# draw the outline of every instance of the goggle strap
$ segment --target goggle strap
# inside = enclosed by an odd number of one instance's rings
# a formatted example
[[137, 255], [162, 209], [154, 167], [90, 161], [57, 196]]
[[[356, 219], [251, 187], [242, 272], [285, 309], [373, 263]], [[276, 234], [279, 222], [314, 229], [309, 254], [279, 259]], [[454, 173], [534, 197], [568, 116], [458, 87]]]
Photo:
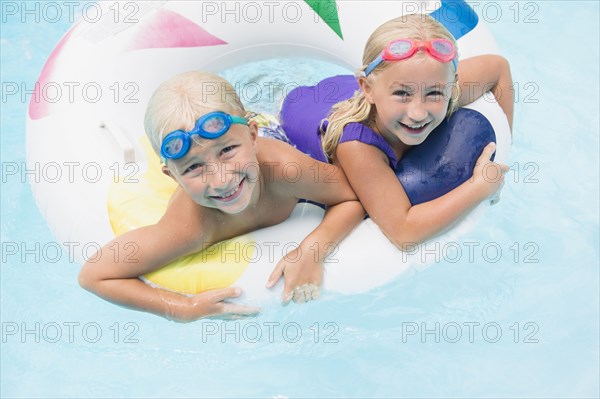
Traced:
[[[368, 65], [364, 72], [364, 76], [368, 76], [383, 60], [382, 56], [380, 55], [372, 62]], [[458, 61], [456, 57], [451, 61], [455, 71], [457, 71], [458, 63]]]
[[234, 115], [231, 115], [231, 123], [234, 124], [239, 124], [248, 125], [249, 123], [247, 119], [243, 117]]
[[368, 65], [364, 72], [365, 76], [367, 76], [383, 61], [382, 54], [380, 54], [377, 58]]

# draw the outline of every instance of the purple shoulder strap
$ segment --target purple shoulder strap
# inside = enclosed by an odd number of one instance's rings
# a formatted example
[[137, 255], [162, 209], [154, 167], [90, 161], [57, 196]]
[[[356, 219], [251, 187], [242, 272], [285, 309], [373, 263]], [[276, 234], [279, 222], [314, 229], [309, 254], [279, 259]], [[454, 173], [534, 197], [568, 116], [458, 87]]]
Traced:
[[[300, 86], [291, 91], [284, 100], [279, 117], [282, 127], [293, 144], [301, 151], [317, 160], [328, 162], [321, 146], [321, 123], [328, 115], [333, 105], [349, 98], [359, 89], [356, 78], [351, 75], [339, 75], [323, 80], [314, 86]], [[384, 152], [388, 157], [391, 167], [395, 167], [397, 161], [391, 148], [385, 140], [368, 127], [359, 123], [351, 123], [345, 126], [340, 143], [356, 140], [375, 146]], [[327, 128], [325, 123], [322, 128]]]

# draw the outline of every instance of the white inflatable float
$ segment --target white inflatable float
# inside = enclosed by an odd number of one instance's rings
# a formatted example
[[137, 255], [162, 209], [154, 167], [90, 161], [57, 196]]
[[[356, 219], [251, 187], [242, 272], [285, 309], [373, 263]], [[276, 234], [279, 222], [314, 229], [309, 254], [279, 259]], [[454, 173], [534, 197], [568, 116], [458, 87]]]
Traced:
[[[395, 16], [416, 12], [430, 13], [442, 21], [457, 38], [461, 59], [485, 53], [497, 53], [496, 45], [488, 30], [464, 1], [310, 1], [284, 2], [209, 2], [197, 1], [98, 3], [94, 19], [82, 18], [61, 39], [42, 70], [29, 106], [27, 121], [27, 165], [40, 171], [40, 178], [30, 180], [38, 206], [56, 237], [82, 262], [92, 257], [97, 249], [124, 231], [154, 222], [162, 215], [174, 186], [171, 180], [161, 174], [158, 160], [146, 142], [143, 126], [143, 117], [148, 99], [161, 82], [178, 73], [190, 70], [219, 71], [228, 67], [272, 57], [303, 56], [334, 62], [353, 70], [358, 66], [367, 37], [377, 26]], [[169, 272], [145, 276], [154, 283], [187, 294], [232, 285], [241, 286], [245, 290], [244, 302], [258, 302], [279, 298], [277, 290], [266, 290], [263, 285], [277, 261], [319, 223], [323, 213], [319, 207], [306, 203], [298, 205], [290, 219], [279, 225], [243, 236], [167, 267]], [[404, 254], [395, 248], [369, 218], [363, 222], [334, 252], [325, 266], [324, 289], [355, 294], [385, 284], [400, 275], [426, 267], [435, 257], [422, 255], [422, 246]], [[496, 161], [505, 162], [510, 145], [510, 133], [506, 117], [490, 96], [471, 105], [491, 122], [497, 137]], [[445, 243], [455, 241], [473, 226], [484, 206], [480, 206], [475, 212], [426, 249], [443, 248]], [[121, 256], [136, 256], [133, 252]]]

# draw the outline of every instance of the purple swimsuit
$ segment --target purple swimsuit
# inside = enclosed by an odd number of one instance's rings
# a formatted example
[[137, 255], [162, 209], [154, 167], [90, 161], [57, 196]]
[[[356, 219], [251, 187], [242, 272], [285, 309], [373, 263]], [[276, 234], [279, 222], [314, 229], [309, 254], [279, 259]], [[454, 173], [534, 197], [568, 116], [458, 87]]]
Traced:
[[[442, 122], [427, 138], [423, 143], [410, 149], [398, 163], [389, 143], [367, 126], [360, 123], [349, 123], [344, 128], [340, 143], [356, 140], [376, 147], [387, 155], [390, 166], [395, 172], [413, 205], [429, 201], [447, 193], [471, 177], [474, 165], [485, 146], [492, 141], [496, 142], [494, 130], [488, 120], [479, 112], [468, 109], [459, 109], [453, 115]], [[281, 124], [291, 142], [301, 151], [322, 162], [327, 162], [321, 143], [320, 127], [333, 105], [349, 98], [359, 89], [356, 77], [349, 75], [338, 75], [321, 81], [315, 86], [301, 86], [291, 91], [284, 101], [280, 114]], [[322, 127], [328, 126], [326, 120]]]
[[[321, 146], [321, 121], [326, 118], [332, 106], [351, 97], [359, 88], [356, 79], [350, 75], [340, 75], [325, 79], [314, 86], [301, 86], [291, 91], [284, 101], [280, 114], [280, 119], [288, 137], [296, 146], [301, 151], [320, 161], [328, 162]], [[344, 129], [340, 142], [357, 140], [376, 146], [394, 159], [393, 151], [386, 141], [365, 125], [358, 123], [349, 123]], [[323, 128], [325, 129], [328, 121], [324, 121]]]

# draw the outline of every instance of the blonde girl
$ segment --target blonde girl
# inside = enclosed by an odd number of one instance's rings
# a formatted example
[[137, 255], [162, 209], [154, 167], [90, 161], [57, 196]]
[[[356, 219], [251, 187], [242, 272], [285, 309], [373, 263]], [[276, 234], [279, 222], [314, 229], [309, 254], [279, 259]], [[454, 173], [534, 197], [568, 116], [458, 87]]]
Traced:
[[[326, 160], [342, 167], [351, 185], [368, 214], [397, 247], [404, 249], [424, 241], [441, 232], [484, 200], [494, 198], [503, 185], [503, 175], [509, 168], [489, 161], [495, 150], [495, 143], [489, 143], [478, 158], [471, 178], [440, 197], [417, 205], [412, 204], [395, 172], [398, 163], [410, 149], [423, 143], [456, 108], [470, 103], [489, 89], [495, 94], [510, 123], [512, 122], [513, 102], [510, 87], [512, 83], [508, 63], [502, 57], [490, 55], [479, 56], [457, 63], [456, 41], [445, 27], [427, 15], [416, 14], [396, 18], [385, 23], [375, 30], [367, 41], [357, 83], [353, 77], [341, 76], [330, 78], [314, 87], [301, 87], [290, 93], [283, 106], [281, 116], [283, 126], [289, 138], [301, 150], [317, 159]], [[486, 179], [483, 171], [489, 172], [489, 168], [497, 169], [498, 179]], [[334, 92], [341, 101], [331, 107], [331, 97], [322, 94]], [[328, 114], [327, 119], [321, 123], [320, 118]], [[315, 127], [315, 118], [320, 119]]]

